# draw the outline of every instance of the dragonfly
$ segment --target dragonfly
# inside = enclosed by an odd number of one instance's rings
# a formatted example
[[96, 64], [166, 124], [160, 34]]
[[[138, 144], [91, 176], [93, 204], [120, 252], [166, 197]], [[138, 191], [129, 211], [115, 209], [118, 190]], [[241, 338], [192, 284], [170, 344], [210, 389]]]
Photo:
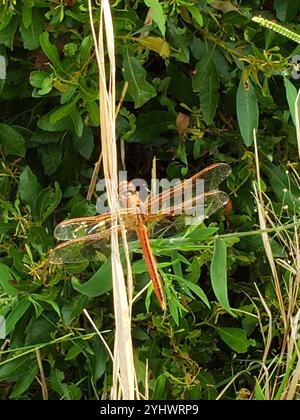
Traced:
[[[151, 248], [150, 241], [149, 226], [154, 223], [156, 227], [167, 226], [165, 232], [169, 230], [170, 222], [176, 216], [180, 215], [191, 217], [195, 217], [198, 225], [230, 201], [228, 194], [218, 189], [219, 184], [232, 172], [229, 165], [225, 163], [215, 163], [197, 173], [190, 178], [179, 183], [155, 195], [150, 194], [143, 200], [133, 184], [129, 183], [125, 187], [119, 188], [119, 194], [126, 197], [126, 205], [120, 211], [119, 216], [120, 224], [119, 229], [121, 233], [121, 224], [125, 226], [127, 237], [132, 236], [140, 242], [142, 252], [153, 287], [154, 292], [162, 310], [166, 310], [166, 303], [162, 281], [154, 254]], [[108, 212], [94, 216], [78, 218], [64, 220], [55, 227], [54, 234], [56, 240], [64, 241], [51, 250], [49, 259], [52, 264], [63, 264], [96, 259], [101, 259], [109, 253], [112, 224], [112, 214]], [[196, 187], [199, 183], [201, 186], [200, 191]]]

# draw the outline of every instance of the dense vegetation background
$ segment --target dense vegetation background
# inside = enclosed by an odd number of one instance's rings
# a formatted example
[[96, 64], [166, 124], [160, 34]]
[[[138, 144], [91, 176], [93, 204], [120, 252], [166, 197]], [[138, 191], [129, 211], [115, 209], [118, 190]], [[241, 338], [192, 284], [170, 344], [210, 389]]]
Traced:
[[[293, 0], [215, 1], [211, 0], [121, 1], [111, 2], [116, 36], [118, 101], [123, 97], [117, 120], [118, 141], [124, 153], [129, 176], [150, 179], [153, 156], [157, 159], [158, 177], [187, 177], [211, 163], [222, 161], [232, 165], [232, 174], [222, 186], [231, 196], [232, 212], [221, 210], [189, 237], [189, 247], [172, 246], [161, 240], [153, 243], [166, 285], [169, 309], [165, 317], [154, 298], [148, 294], [146, 310], [144, 294], [134, 305], [133, 332], [138, 381], [142, 391], [145, 384], [145, 365], [149, 362], [149, 397], [159, 399], [192, 399], [239, 398], [282, 399], [298, 369], [296, 349], [291, 346], [291, 317], [296, 315], [299, 277], [297, 226], [299, 222], [299, 168], [293, 103], [298, 82], [292, 75], [292, 59], [300, 50], [293, 41], [250, 20], [258, 15], [285, 25], [296, 33], [299, 27], [300, 2]], [[0, 399], [96, 399], [108, 395], [111, 382], [111, 362], [105, 349], [81, 313], [86, 307], [111, 346], [114, 338], [109, 262], [80, 263], [62, 267], [48, 264], [49, 251], [55, 244], [53, 229], [64, 218], [96, 214], [95, 194], [90, 201], [86, 198], [94, 167], [99, 158], [98, 75], [87, 10], [87, 2], [83, 0], [24, 1], [4, 0], [0, 2], [0, 54], [6, 58], [6, 72], [2, 65], [0, 77], [0, 154], [0, 314], [6, 318], [7, 338], [0, 340]], [[270, 267], [261, 235], [252, 233], [260, 228], [253, 191], [256, 175], [252, 128], [257, 128], [262, 190], [265, 194], [271, 247], [276, 273]], [[133, 267], [137, 291], [147, 283], [148, 277], [144, 264], [136, 258]], [[214, 251], [213, 235], [223, 234], [224, 244]], [[221, 290], [216, 290], [216, 273], [222, 280]], [[227, 293], [233, 313], [226, 309]]]

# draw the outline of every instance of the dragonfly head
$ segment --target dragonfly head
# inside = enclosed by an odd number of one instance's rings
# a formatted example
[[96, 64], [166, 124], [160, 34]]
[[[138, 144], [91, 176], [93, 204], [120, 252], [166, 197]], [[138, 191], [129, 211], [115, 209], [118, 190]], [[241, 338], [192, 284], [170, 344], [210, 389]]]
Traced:
[[121, 181], [119, 187], [119, 196], [120, 204], [121, 208], [130, 210], [132, 212], [140, 213], [141, 208], [143, 203], [139, 196], [139, 194], [136, 187], [133, 183], [124, 181]]

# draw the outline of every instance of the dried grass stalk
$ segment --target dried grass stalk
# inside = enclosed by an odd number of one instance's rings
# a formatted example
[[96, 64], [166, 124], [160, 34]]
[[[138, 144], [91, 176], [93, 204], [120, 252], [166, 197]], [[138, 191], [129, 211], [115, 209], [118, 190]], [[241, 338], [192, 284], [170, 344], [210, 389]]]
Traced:
[[[118, 181], [117, 152], [115, 130], [115, 58], [114, 33], [109, 1], [102, 0], [100, 8], [100, 17], [99, 32], [97, 37], [93, 21], [91, 0], [88, 0], [89, 11], [92, 33], [94, 41], [97, 61], [99, 70], [99, 99], [101, 134], [101, 141], [103, 161], [103, 165], [108, 203], [112, 214], [111, 245], [112, 277], [115, 321], [115, 333], [113, 373], [113, 385], [111, 391], [111, 399], [127, 399], [131, 400], [139, 397], [137, 388], [134, 364], [131, 331], [131, 321], [132, 283], [131, 270], [125, 228], [121, 226], [123, 230], [121, 235], [127, 258], [127, 269], [129, 281], [128, 280], [127, 289], [120, 257], [119, 242], [120, 214], [118, 204], [118, 193], [117, 189]], [[106, 76], [105, 65], [105, 60], [108, 55], [109, 73]]]

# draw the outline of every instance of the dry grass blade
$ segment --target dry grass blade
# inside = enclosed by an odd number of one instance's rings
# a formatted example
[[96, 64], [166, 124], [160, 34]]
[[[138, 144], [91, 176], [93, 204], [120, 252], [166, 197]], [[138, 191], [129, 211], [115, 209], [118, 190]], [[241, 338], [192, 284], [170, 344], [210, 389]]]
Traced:
[[298, 330], [299, 332], [300, 316], [300, 311], [299, 309], [297, 313], [291, 320], [291, 331], [290, 340], [298, 359], [296, 366], [291, 376], [291, 379], [289, 383], [287, 394], [285, 399], [288, 400], [293, 400], [295, 397], [297, 393], [297, 389], [299, 385], [300, 379], [300, 354], [297, 341], [298, 341], [299, 335]]
[[[299, 339], [300, 309], [299, 311], [300, 264], [299, 232], [297, 216], [295, 212], [293, 225], [286, 223], [286, 218], [276, 212], [270, 199], [261, 191], [258, 151], [255, 134], [254, 132], [254, 143], [256, 160], [257, 180], [257, 186], [254, 185], [255, 196], [257, 204], [263, 243], [272, 274], [277, 301], [269, 307], [258, 289], [257, 291], [265, 311], [269, 319], [268, 335], [266, 340], [262, 363], [263, 368], [260, 373], [258, 380], [261, 389], [265, 390], [265, 399], [286, 400], [299, 399], [300, 363]], [[271, 225], [272, 231], [276, 233], [276, 240], [285, 251], [286, 257], [275, 258], [271, 248], [267, 225]], [[278, 324], [283, 333], [280, 341], [281, 345], [277, 356], [270, 358], [271, 342], [274, 335], [273, 327]], [[293, 172], [293, 166], [291, 165], [292, 170], [289, 175], [295, 184], [299, 186], [298, 179], [298, 174]], [[272, 316], [272, 306], [274, 311]]]
[[[269, 262], [273, 277], [275, 290], [279, 305], [281, 315], [284, 325], [285, 329], [287, 329], [287, 322], [285, 310], [278, 276], [268, 234], [266, 233], [262, 233], [262, 238], [265, 251]], [[261, 230], [267, 230], [267, 225], [265, 215], [264, 202], [262, 192], [260, 186], [261, 185], [260, 178], [259, 160], [258, 155], [256, 133], [254, 129], [254, 142], [256, 163], [257, 183], [258, 187], [254, 186], [255, 196], [257, 204], [259, 220]]]
[[[138, 398], [135, 375], [131, 331], [131, 309], [132, 279], [129, 280], [128, 295], [122, 266], [120, 258], [119, 246], [117, 229], [119, 221], [118, 194], [117, 190], [118, 178], [117, 157], [115, 127], [115, 59], [114, 34], [109, 1], [105, 0], [101, 1], [99, 32], [97, 37], [93, 23], [92, 8], [91, 0], [88, 2], [91, 25], [99, 71], [99, 95], [101, 138], [104, 174], [106, 183], [107, 199], [112, 215], [111, 244], [112, 275], [115, 321], [116, 326], [115, 333], [113, 374], [113, 383], [111, 394], [111, 399], [131, 399]], [[123, 227], [124, 231], [122, 237], [127, 255], [128, 272], [129, 278], [131, 274], [125, 231]], [[105, 51], [107, 51], [109, 66], [109, 74], [107, 79], [105, 63], [106, 56]]]
[[[259, 290], [256, 284], [255, 283], [255, 287], [258, 293], [260, 299], [264, 307], [269, 320], [268, 325], [268, 331], [267, 338], [264, 337], [264, 343], [265, 345], [264, 352], [262, 360], [263, 365], [265, 365], [267, 360], [268, 355], [271, 347], [272, 339], [272, 314], [265, 300]], [[261, 325], [261, 331], [263, 335], [263, 329]]]

